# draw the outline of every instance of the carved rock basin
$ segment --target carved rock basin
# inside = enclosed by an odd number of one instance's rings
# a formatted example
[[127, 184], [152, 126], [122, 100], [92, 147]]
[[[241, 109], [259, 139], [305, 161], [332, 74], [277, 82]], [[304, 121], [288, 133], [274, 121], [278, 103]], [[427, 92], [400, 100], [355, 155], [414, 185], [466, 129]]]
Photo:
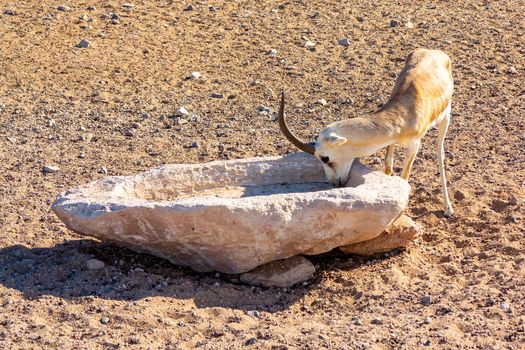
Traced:
[[108, 177], [60, 194], [51, 208], [69, 229], [81, 234], [116, 243], [140, 252], [145, 252], [165, 258], [176, 264], [187, 266], [199, 271], [218, 271], [226, 273], [242, 273], [268, 262], [301, 254], [311, 255], [326, 252], [334, 248], [371, 239], [379, 235], [406, 208], [410, 189], [407, 182], [398, 177], [387, 176], [380, 172], [370, 170], [356, 161], [352, 169], [349, 183], [343, 188], [336, 188], [327, 183], [320, 162], [304, 152], [280, 157], [255, 158], [188, 165], [184, 164], [164, 165], [133, 176]]

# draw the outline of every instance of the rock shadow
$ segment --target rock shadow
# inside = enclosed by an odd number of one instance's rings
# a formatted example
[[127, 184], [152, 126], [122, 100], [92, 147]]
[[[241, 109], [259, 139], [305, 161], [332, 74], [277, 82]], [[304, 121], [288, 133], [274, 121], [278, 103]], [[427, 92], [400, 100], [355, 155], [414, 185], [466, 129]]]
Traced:
[[[108, 243], [86, 239], [68, 241], [49, 248], [29, 248], [22, 245], [16, 245], [0, 249], [0, 285], [22, 292], [26, 298], [35, 299], [47, 295], [51, 295], [68, 300], [72, 300], [84, 297], [97, 297], [110, 300], [123, 300], [132, 301], [157, 296], [179, 299], [192, 299], [199, 308], [217, 307], [274, 312], [286, 309], [302, 298], [323, 280], [323, 270], [330, 269], [344, 259], [343, 268], [352, 269], [371, 260], [366, 258], [352, 258], [336, 251], [308, 258], [318, 266], [318, 270], [313, 278], [307, 282], [287, 289], [255, 287], [241, 284], [238, 275], [228, 275], [220, 273], [199, 273], [187, 268], [173, 265], [169, 261], [147, 254], [142, 254]], [[92, 271], [87, 268], [87, 261], [93, 258], [103, 261], [105, 265], [104, 269]]]
[[[217, 306], [247, 310], [276, 311], [288, 308], [318, 283], [315, 278], [304, 285], [285, 290], [278, 288], [259, 288], [241, 284], [238, 275], [227, 275], [219, 273], [199, 273], [190, 269], [173, 265], [166, 260], [146, 254], [142, 254], [108, 243], [102, 243], [91, 240], [73, 240], [47, 248], [30, 248], [20, 245], [16, 245], [0, 249], [0, 285], [23, 292], [25, 297], [32, 299], [47, 295], [51, 295], [70, 300], [89, 296], [107, 299], [132, 301], [155, 296], [161, 296], [179, 299], [193, 299], [196, 305], [203, 308]], [[91, 257], [105, 262], [104, 269], [93, 271], [88, 269], [86, 263]]]

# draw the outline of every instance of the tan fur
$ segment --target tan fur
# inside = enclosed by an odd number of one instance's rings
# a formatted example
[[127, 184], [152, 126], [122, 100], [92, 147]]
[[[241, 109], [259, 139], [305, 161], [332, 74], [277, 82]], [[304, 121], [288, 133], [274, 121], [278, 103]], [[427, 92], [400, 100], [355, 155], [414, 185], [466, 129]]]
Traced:
[[325, 170], [332, 183], [341, 185], [347, 181], [348, 172], [355, 157], [369, 156], [379, 149], [388, 146], [387, 156], [385, 160], [385, 171], [388, 175], [392, 172], [393, 156], [393, 145], [397, 143], [407, 149], [407, 159], [403, 168], [402, 177], [408, 179], [412, 165], [417, 154], [422, 138], [432, 126], [438, 126], [440, 133], [438, 156], [445, 200], [445, 215], [450, 216], [453, 212], [447, 193], [443, 162], [443, 140], [448, 126], [450, 113], [449, 108], [453, 91], [453, 83], [450, 58], [444, 52], [437, 50], [417, 49], [408, 55], [405, 65], [398, 77], [388, 102], [378, 111], [369, 115], [341, 121], [331, 124], [321, 132], [315, 145], [315, 155], [320, 158], [327, 157], [331, 160], [325, 166]]

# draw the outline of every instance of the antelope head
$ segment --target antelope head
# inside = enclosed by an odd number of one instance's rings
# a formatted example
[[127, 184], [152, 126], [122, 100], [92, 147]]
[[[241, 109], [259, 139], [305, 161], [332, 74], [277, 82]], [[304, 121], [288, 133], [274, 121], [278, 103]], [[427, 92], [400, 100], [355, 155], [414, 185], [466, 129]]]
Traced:
[[355, 158], [354, 154], [347, 139], [337, 134], [337, 123], [331, 124], [322, 131], [315, 142], [306, 143], [297, 138], [289, 129], [286, 123], [284, 112], [285, 99], [283, 90], [281, 94], [281, 100], [278, 118], [281, 131], [290, 142], [302, 151], [312, 154], [321, 161], [327, 178], [334, 185], [340, 187], [344, 186], [348, 181], [350, 169]]

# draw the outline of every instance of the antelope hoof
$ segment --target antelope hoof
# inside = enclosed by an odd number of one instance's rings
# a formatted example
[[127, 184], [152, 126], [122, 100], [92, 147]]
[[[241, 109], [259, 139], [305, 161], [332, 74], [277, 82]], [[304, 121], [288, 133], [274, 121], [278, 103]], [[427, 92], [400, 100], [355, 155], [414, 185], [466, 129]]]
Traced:
[[448, 208], [444, 210], [444, 215], [446, 218], [450, 218], [454, 213], [454, 210], [452, 208]]

